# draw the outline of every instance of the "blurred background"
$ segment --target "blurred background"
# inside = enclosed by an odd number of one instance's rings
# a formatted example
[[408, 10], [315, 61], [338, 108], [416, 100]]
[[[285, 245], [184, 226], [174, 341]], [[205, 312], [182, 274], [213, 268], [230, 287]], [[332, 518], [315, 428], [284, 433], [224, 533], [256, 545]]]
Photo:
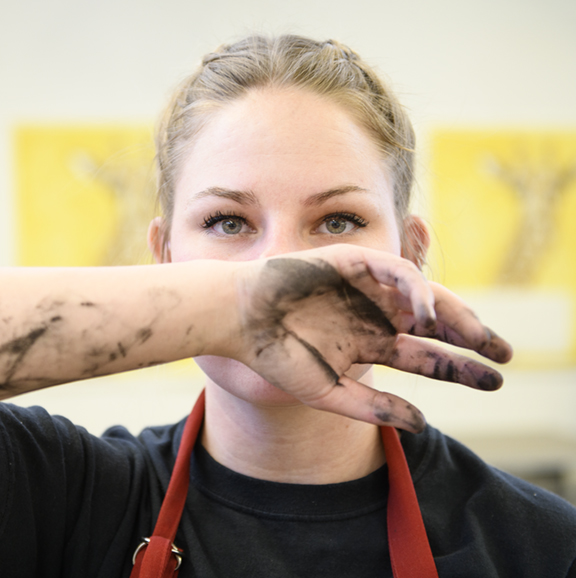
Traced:
[[[482, 3], [453, 0], [343, 1], [222, 0], [213, 3], [178, 0], [100, 0], [97, 4], [67, 0], [0, 0], [0, 265], [96, 265], [147, 262], [144, 236], [148, 220], [154, 215], [151, 135], [155, 119], [173, 87], [197, 65], [205, 52], [249, 33], [299, 33], [321, 39], [334, 38], [349, 44], [388, 79], [411, 114], [418, 135], [419, 159], [414, 210], [430, 223], [434, 241], [426, 275], [459, 292], [491, 327], [512, 342], [518, 355], [503, 371], [506, 385], [498, 393], [483, 393], [383, 369], [377, 372], [378, 385], [412, 401], [423, 410], [430, 423], [465, 442], [492, 463], [576, 500], [576, 73], [576, 4], [571, 0], [486, 0]], [[192, 405], [203, 379], [191, 361], [108, 378], [100, 378], [22, 396], [13, 401], [23, 405], [41, 404], [98, 434], [111, 424], [122, 423], [137, 433], [142, 427], [181, 419]]]

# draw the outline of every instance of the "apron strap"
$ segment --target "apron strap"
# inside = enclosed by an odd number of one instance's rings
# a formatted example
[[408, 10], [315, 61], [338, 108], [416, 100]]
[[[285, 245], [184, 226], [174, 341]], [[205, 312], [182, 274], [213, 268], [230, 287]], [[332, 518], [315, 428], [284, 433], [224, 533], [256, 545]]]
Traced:
[[397, 432], [394, 427], [380, 427], [384, 446], [389, 475], [389, 494], [387, 508], [387, 521], [389, 548], [392, 568], [394, 578], [439, 578], [426, 533], [417, 498], [405, 455]]
[[[437, 572], [427, 537], [416, 495], [402, 446], [397, 431], [391, 427], [380, 427], [389, 473], [389, 495], [387, 509], [387, 521], [390, 556], [394, 578], [438, 578]], [[205, 402], [205, 393], [203, 390], [187, 420], [168, 489], [152, 536], [143, 540], [134, 553], [133, 560], [134, 565], [130, 578], [177, 578], [183, 552], [173, 544], [185, 504], [188, 491], [190, 468], [190, 457], [203, 421]]]
[[177, 578], [183, 552], [173, 544], [185, 504], [188, 491], [190, 471], [190, 457], [203, 421], [205, 404], [205, 390], [200, 395], [186, 421], [180, 445], [168, 488], [162, 504], [156, 525], [152, 537], [144, 539], [135, 552], [133, 558], [134, 566], [129, 578]]

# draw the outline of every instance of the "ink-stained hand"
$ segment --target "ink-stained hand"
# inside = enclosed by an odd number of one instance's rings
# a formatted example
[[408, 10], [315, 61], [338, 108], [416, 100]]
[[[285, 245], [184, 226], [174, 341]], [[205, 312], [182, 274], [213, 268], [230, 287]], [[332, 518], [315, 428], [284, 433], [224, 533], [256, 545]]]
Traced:
[[271, 383], [313, 407], [338, 413], [372, 423], [390, 425], [411, 431], [421, 431], [425, 423], [420, 411], [404, 400], [389, 393], [377, 391], [344, 375], [356, 363], [375, 363], [441, 380], [460, 383], [481, 390], [494, 390], [502, 385], [502, 377], [495, 369], [435, 344], [430, 338], [476, 351], [493, 361], [504, 363], [512, 357], [512, 350], [507, 343], [481, 324], [473, 312], [455, 295], [440, 285], [427, 282], [419, 270], [410, 262], [394, 255], [351, 245], [338, 245], [245, 264], [252, 270], [241, 282], [242, 348], [235, 356]]

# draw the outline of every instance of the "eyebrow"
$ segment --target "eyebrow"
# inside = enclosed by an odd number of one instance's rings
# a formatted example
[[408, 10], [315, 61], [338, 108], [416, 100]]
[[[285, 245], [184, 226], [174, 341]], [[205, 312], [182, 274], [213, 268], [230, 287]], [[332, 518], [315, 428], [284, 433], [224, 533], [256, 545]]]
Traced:
[[[242, 205], [260, 206], [260, 203], [255, 193], [249, 190], [245, 191], [234, 190], [220, 187], [210, 187], [197, 193], [193, 198], [195, 200], [210, 196], [215, 196], [232, 200]], [[334, 197], [354, 192], [369, 192], [365, 189], [354, 185], [339, 187], [315, 194], [306, 199], [303, 203], [304, 206], [319, 206]]]
[[303, 204], [306, 206], [318, 206], [324, 203], [333, 197], [342, 195], [347, 194], [353, 192], [369, 192], [365, 189], [354, 185], [339, 187], [313, 195], [305, 200]]
[[205, 197], [212, 196], [229, 199], [234, 201], [242, 205], [250, 205], [259, 206], [260, 204], [256, 195], [251, 191], [241, 191], [228, 189], [220, 187], [210, 187], [195, 194], [192, 200], [197, 200]]

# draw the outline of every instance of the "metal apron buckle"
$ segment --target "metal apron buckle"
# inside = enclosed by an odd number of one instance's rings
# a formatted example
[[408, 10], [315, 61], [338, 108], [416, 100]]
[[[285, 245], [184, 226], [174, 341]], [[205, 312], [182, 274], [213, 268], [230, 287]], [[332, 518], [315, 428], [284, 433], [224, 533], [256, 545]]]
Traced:
[[[174, 543], [172, 543], [172, 547], [171, 552], [175, 557], [177, 562], [176, 566], [173, 571], [175, 571], [179, 569], [181, 565], [183, 554], [183, 550], [176, 547]], [[135, 565], [138, 553], [145, 547], [150, 543], [150, 538], [143, 537], [142, 540], [143, 540], [138, 546], [135, 551], [132, 559], [133, 565]]]

